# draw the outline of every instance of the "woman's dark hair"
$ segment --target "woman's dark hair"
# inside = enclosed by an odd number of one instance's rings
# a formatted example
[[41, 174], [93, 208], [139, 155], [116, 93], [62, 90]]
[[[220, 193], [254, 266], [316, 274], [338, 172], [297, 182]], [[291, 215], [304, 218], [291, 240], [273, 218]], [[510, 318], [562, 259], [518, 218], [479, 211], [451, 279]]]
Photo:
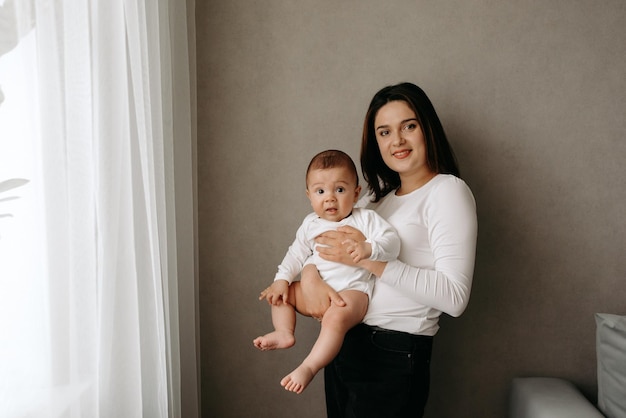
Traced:
[[450, 174], [460, 177], [459, 171], [454, 153], [448, 141], [441, 123], [431, 102], [423, 90], [417, 86], [411, 83], [404, 82], [399, 84], [385, 87], [375, 94], [366, 113], [363, 130], [360, 160], [363, 175], [369, 186], [369, 190], [373, 193], [373, 201], [376, 202], [400, 186], [400, 178], [398, 173], [390, 169], [384, 162], [376, 139], [375, 120], [378, 111], [386, 104], [393, 101], [404, 101], [415, 113], [424, 135], [427, 162], [430, 169], [437, 174]]

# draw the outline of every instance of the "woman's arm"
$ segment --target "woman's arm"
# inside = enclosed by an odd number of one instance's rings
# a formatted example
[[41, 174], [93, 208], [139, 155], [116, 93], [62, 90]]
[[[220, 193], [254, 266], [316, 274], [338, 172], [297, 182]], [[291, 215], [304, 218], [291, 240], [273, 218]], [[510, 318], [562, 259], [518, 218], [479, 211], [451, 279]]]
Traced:
[[434, 262], [434, 268], [420, 268], [397, 260], [389, 262], [378, 279], [399, 290], [408, 297], [423, 305], [429, 306], [456, 317], [462, 314], [469, 301], [473, 277], [477, 234], [477, 223], [475, 202], [470, 190], [461, 180], [439, 187], [433, 194], [427, 205], [426, 214], [428, 229], [428, 239]]
[[417, 268], [396, 260], [386, 266], [379, 280], [399, 290], [405, 295], [421, 305], [429, 306], [446, 313], [451, 316], [456, 317], [460, 316], [468, 306], [472, 281], [471, 276], [458, 276], [435, 270]]
[[[463, 313], [469, 301], [473, 276], [477, 233], [477, 225], [475, 201], [471, 192], [465, 183], [459, 180], [439, 189], [434, 193], [426, 211], [428, 220], [429, 242], [434, 259], [434, 268], [420, 268], [395, 259], [387, 263], [368, 260], [361, 260], [358, 265], [370, 271], [381, 281], [399, 290], [406, 296], [423, 305], [432, 307], [455, 317]], [[349, 227], [343, 227], [338, 230], [323, 234], [315, 240], [320, 246], [316, 247], [324, 259], [357, 266], [348, 255], [345, 247], [350, 240], [366, 239], [359, 231]]]

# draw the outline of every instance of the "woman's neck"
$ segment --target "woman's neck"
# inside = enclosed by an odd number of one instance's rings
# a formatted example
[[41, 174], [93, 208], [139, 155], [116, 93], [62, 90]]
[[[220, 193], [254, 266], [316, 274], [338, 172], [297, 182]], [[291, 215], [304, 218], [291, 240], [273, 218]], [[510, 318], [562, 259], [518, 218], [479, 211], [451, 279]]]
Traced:
[[426, 184], [438, 174], [432, 171], [428, 171], [422, 174], [416, 174], [409, 176], [400, 176], [401, 183], [399, 188], [397, 190], [395, 194], [399, 196], [408, 194], [418, 189]]

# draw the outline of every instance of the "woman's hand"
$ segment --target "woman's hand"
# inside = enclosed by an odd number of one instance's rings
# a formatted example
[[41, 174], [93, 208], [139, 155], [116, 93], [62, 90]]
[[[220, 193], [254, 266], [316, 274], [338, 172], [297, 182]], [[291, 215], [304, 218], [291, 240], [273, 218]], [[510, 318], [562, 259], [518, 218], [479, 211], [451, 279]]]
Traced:
[[328, 231], [322, 234], [315, 239], [316, 243], [322, 245], [315, 248], [319, 251], [321, 258], [328, 260], [359, 267], [364, 268], [380, 278], [387, 264], [386, 262], [368, 260], [371, 253], [371, 244], [365, 242], [366, 238], [359, 230], [349, 226], [343, 226], [334, 231]]
[[[366, 255], [371, 255], [371, 246], [369, 246], [369, 254], [364, 244], [366, 238], [361, 231], [349, 226], [343, 226], [334, 231], [328, 231], [318, 236], [315, 240], [318, 245], [316, 248], [323, 259], [353, 266]], [[357, 248], [362, 248], [353, 256]]]
[[338, 293], [321, 278], [318, 271], [314, 265], [306, 265], [301, 273], [300, 288], [296, 295], [299, 305], [302, 306], [302, 314], [308, 315], [319, 320], [323, 317], [328, 308], [333, 304], [340, 306], [345, 306], [345, 302]]

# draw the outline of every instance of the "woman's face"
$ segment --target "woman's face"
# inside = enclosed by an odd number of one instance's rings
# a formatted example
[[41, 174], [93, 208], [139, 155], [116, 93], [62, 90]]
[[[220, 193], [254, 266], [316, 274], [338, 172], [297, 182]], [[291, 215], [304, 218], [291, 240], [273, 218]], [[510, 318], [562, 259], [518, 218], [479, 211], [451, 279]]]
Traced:
[[375, 117], [374, 124], [376, 138], [383, 160], [388, 167], [399, 174], [402, 181], [414, 177], [419, 178], [432, 175], [427, 163], [424, 135], [414, 112], [405, 101], [392, 101], [380, 108]]

